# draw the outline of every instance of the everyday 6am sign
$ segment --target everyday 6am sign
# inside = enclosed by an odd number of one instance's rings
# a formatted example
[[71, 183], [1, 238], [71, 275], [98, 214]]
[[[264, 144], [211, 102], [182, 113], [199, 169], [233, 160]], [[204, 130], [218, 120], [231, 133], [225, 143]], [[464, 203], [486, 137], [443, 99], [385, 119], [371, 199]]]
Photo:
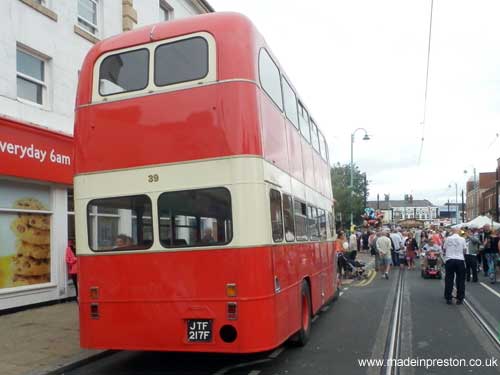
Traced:
[[67, 184], [72, 184], [73, 172], [73, 138], [63, 134], [52, 132], [48, 130], [2, 117], [0, 117], [0, 175], [5, 175], [18, 177]]

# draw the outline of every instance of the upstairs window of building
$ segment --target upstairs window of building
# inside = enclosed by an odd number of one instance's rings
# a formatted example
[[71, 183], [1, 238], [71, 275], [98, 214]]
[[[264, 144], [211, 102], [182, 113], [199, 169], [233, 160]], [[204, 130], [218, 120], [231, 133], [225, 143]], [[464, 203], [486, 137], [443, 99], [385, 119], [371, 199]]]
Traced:
[[78, 25], [85, 30], [94, 35], [98, 34], [97, 18], [98, 18], [98, 0], [78, 0]]
[[17, 97], [40, 105], [44, 105], [45, 99], [44, 101], [46, 86], [46, 61], [38, 57], [33, 54], [18, 48], [16, 57], [17, 59]]
[[160, 0], [159, 3], [159, 21], [168, 21], [173, 19], [174, 17], [174, 8], [164, 0]]

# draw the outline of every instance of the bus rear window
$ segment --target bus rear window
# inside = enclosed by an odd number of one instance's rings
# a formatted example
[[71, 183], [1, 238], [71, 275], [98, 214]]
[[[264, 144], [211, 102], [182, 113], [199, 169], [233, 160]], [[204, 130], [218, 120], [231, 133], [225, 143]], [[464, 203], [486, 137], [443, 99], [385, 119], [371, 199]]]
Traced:
[[89, 247], [94, 251], [136, 250], [147, 249], [152, 246], [153, 240], [151, 199], [145, 195], [111, 198], [92, 200], [87, 207], [87, 213], [89, 240]]
[[232, 239], [232, 216], [231, 199], [229, 191], [223, 188], [204, 189], [162, 193], [158, 200], [160, 243], [167, 248], [214, 246], [227, 245]]
[[147, 87], [149, 78], [149, 51], [145, 49], [136, 50], [112, 55], [105, 58], [100, 65], [99, 78], [99, 92], [101, 96], [105, 96], [115, 94], [141, 90]]
[[208, 43], [204, 38], [198, 37], [192, 38], [161, 45], [155, 49], [155, 85], [160, 86], [164, 86], [197, 80], [205, 77], [208, 73]]

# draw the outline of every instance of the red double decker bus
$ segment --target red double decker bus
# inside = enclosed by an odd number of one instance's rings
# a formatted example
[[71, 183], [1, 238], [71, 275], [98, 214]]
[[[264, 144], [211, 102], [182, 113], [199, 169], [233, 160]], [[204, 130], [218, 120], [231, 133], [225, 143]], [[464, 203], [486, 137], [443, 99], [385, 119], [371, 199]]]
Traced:
[[324, 137], [262, 37], [250, 21], [240, 14], [215, 13], [148, 26], [100, 42], [88, 53], [81, 71], [77, 97], [75, 135], [75, 204], [79, 269], [81, 346], [87, 348], [248, 353], [271, 349], [292, 337], [304, 345], [309, 336], [312, 316], [337, 293], [336, 257], [333, 248], [333, 205], [327, 144]]

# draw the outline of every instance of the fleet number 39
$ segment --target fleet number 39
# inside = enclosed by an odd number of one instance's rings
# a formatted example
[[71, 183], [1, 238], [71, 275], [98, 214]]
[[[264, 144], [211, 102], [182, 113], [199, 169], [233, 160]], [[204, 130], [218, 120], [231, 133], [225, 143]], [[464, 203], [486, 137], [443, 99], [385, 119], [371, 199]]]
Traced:
[[154, 174], [152, 175], [148, 175], [148, 177], [147, 178], [149, 183], [157, 182], [159, 181], [159, 177], [158, 174]]

